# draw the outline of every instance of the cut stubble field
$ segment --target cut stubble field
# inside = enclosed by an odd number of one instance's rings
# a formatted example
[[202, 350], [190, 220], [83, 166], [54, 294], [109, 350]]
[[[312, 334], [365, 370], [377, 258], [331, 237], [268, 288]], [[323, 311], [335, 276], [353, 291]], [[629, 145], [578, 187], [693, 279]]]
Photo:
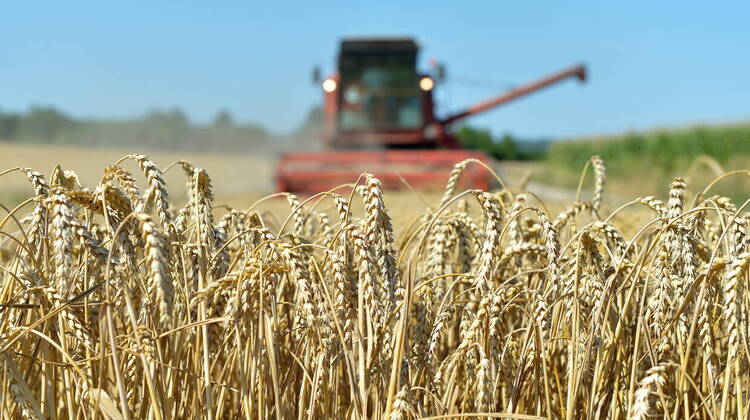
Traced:
[[[149, 156], [163, 168], [174, 162], [182, 160], [192, 162], [206, 169], [211, 175], [216, 185], [215, 190], [217, 197], [232, 199], [244, 196], [260, 197], [273, 190], [273, 170], [276, 156], [266, 152], [256, 155], [243, 154], [239, 155], [227, 155], [160, 151], [162, 152], [149, 152]], [[87, 185], [96, 185], [101, 178], [103, 168], [115, 162], [123, 156], [133, 152], [132, 150], [113, 148], [92, 148], [60, 145], [0, 143], [0, 168], [4, 169], [19, 166], [29, 167], [49, 174], [57, 164], [66, 169], [74, 169], [82, 184]], [[0, 194], [11, 195], [25, 194], [29, 184], [22, 179], [11, 177], [0, 182]], [[164, 174], [165, 180], [171, 185], [170, 192], [185, 198], [185, 188], [180, 171], [173, 169]]]

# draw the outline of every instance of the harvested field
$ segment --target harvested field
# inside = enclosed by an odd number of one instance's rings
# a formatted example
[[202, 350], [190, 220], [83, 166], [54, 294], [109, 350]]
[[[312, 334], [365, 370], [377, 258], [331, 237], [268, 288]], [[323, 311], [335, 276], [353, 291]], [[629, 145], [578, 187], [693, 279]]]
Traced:
[[[273, 168], [275, 157], [273, 153], [251, 155], [247, 154], [223, 154], [172, 152], [155, 152], [148, 155], [163, 168], [176, 161], [182, 160], [194, 162], [207, 170], [217, 183], [214, 193], [224, 201], [248, 198], [259, 198], [273, 189]], [[67, 168], [74, 168], [77, 175], [83, 185], [95, 185], [101, 179], [103, 167], [130, 153], [124, 149], [110, 148], [94, 148], [78, 146], [42, 144], [12, 143], [0, 143], [0, 168], [4, 169], [21, 165], [48, 173], [57, 165]], [[28, 185], [23, 178], [7, 177], [0, 184], [0, 197], [13, 199], [24, 198], [28, 191]], [[164, 175], [165, 181], [169, 183], [172, 195], [181, 201], [185, 201], [186, 193], [182, 174], [176, 170], [169, 170]]]
[[[665, 200], [640, 196], [618, 207], [604, 201], [605, 167], [600, 158], [591, 158], [591, 200], [546, 205], [518, 186], [494, 192], [456, 190], [456, 182], [468, 161], [458, 164], [442, 195], [384, 195], [376, 178], [364, 173], [352, 194], [323, 193], [303, 201], [290, 194], [230, 208], [216, 201], [211, 171], [180, 160], [168, 172], [143, 154], [102, 159], [97, 173], [72, 172], [81, 158], [60, 156], [63, 165], [46, 174], [25, 168], [8, 169], [0, 174], [0, 187], [24, 183], [27, 193], [0, 220], [0, 300], [1, 412], [4, 418], [113, 419], [231, 418], [341, 418], [354, 419], [467, 418], [744, 418], [749, 410], [748, 333], [748, 221], [745, 206], [712, 194], [713, 183], [705, 191], [691, 191], [681, 177], [664, 186]], [[747, 176], [744, 172], [723, 176], [715, 182]], [[18, 155], [10, 166], [32, 160]]]

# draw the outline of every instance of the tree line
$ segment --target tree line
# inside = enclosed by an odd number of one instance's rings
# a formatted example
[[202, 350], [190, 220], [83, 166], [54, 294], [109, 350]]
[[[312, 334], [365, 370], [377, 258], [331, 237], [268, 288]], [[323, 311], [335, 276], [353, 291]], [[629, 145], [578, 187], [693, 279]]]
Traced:
[[[195, 123], [179, 108], [151, 111], [138, 118], [124, 119], [105, 119], [75, 118], [51, 106], [35, 106], [24, 112], [8, 112], [0, 109], [0, 142], [18, 142], [80, 145], [97, 147], [126, 147], [139, 149], [201, 151], [221, 153], [276, 151], [284, 149], [318, 149], [322, 133], [322, 109], [314, 106], [298, 127], [289, 136], [271, 135], [259, 124], [237, 123], [227, 110], [219, 111], [211, 122], [204, 124]], [[508, 133], [495, 139], [489, 131], [462, 125], [455, 134], [466, 148], [485, 151], [496, 159], [507, 160], [531, 160], [543, 157], [549, 142], [545, 140], [537, 141], [518, 141]]]
[[220, 111], [211, 123], [199, 124], [191, 121], [184, 112], [177, 108], [151, 111], [141, 117], [123, 120], [75, 118], [51, 106], [33, 106], [26, 112], [7, 112], [0, 110], [0, 141], [9, 142], [25, 142], [98, 146], [123, 146], [162, 150], [190, 150], [216, 152], [233, 152], [254, 150], [261, 146], [267, 146], [271, 141], [271, 135], [260, 125], [235, 123], [229, 111]]
[[498, 160], [535, 160], [543, 158], [547, 151], [549, 144], [549, 140], [526, 140], [520, 141], [507, 132], [498, 138], [494, 137], [489, 130], [476, 128], [465, 125], [459, 128], [456, 132], [456, 136], [462, 145], [468, 149], [477, 150], [481, 150]]

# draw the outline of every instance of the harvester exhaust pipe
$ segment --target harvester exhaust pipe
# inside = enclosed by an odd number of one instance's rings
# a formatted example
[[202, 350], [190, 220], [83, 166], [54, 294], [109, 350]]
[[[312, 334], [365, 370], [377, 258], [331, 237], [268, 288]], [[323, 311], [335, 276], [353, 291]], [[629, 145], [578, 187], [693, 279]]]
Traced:
[[578, 65], [543, 78], [536, 81], [510, 90], [498, 96], [476, 104], [463, 111], [448, 117], [440, 122], [445, 125], [451, 124], [456, 121], [506, 103], [539, 90], [563, 80], [569, 77], [575, 77], [581, 82], [585, 82], [587, 78], [587, 73], [585, 65]]

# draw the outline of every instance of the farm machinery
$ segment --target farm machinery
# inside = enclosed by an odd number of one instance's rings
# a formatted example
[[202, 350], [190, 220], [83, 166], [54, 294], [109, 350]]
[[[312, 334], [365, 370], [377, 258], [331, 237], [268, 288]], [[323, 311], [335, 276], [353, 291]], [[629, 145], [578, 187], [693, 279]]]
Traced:
[[[323, 151], [307, 152], [300, 151], [283, 154], [276, 168], [276, 186], [278, 191], [309, 193], [324, 191], [355, 180], [365, 170], [379, 177], [385, 189], [401, 189], [408, 186], [417, 189], [435, 189], [443, 186], [455, 164], [470, 157], [489, 165], [491, 159], [484, 152], [464, 149], [451, 130], [453, 124], [465, 118], [502, 105], [571, 77], [586, 81], [586, 69], [581, 64], [510, 90], [444, 118], [435, 115], [433, 91], [445, 76], [444, 66], [436, 64], [431, 74], [420, 73], [417, 68], [418, 45], [412, 38], [348, 38], [341, 41], [336, 72], [321, 81], [318, 69], [313, 74], [324, 92]], [[476, 165], [469, 165], [462, 176], [463, 186], [488, 190], [491, 180], [489, 172]]]

